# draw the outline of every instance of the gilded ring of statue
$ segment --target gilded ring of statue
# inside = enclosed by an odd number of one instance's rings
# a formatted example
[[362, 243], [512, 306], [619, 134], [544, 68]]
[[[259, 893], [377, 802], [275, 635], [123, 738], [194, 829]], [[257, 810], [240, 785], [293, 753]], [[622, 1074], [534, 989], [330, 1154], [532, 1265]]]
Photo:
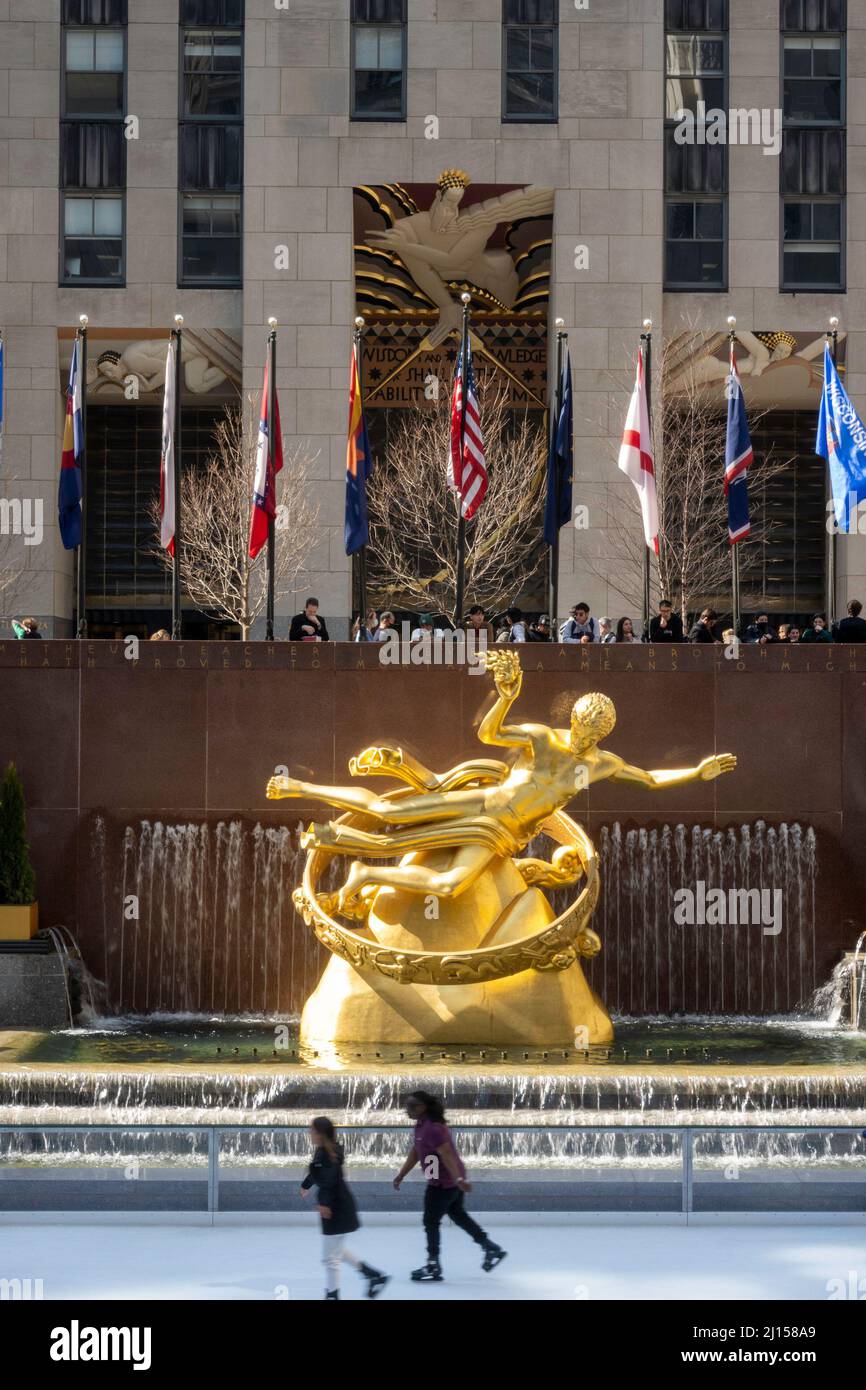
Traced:
[[[560, 845], [546, 869], [537, 860], [513, 861], [528, 884], [563, 885], [584, 878], [582, 889], [575, 900], [554, 921], [526, 937], [511, 942], [456, 952], [397, 950], [380, 945], [373, 937], [339, 923], [328, 909], [333, 895], [323, 894], [318, 885], [332, 854], [320, 847], [308, 849], [302, 885], [292, 896], [299, 912], [324, 946], [359, 970], [374, 972], [403, 984], [454, 985], [481, 983], [530, 970], [566, 970], [581, 956], [592, 958], [601, 950], [601, 941], [588, 925], [598, 900], [600, 886], [598, 860], [593, 844], [582, 828], [560, 810], [545, 820], [541, 830]], [[365, 817], [351, 811], [337, 820], [335, 825], [364, 825]]]

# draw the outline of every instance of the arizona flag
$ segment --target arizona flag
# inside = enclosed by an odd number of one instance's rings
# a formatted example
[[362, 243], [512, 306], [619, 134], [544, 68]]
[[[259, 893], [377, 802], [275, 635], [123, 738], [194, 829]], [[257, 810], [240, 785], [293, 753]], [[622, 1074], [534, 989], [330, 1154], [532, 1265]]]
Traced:
[[176, 463], [174, 433], [175, 428], [176, 354], [175, 341], [172, 337], [168, 342], [165, 372], [164, 401], [162, 425], [162, 447], [160, 473], [160, 545], [173, 556], [175, 551], [175, 473]]
[[278, 399], [275, 388], [274, 397], [274, 418], [275, 440], [269, 441], [268, 426], [269, 366], [266, 360], [264, 375], [259, 428], [249, 546], [249, 556], [254, 559], [267, 543], [270, 523], [276, 516], [276, 475], [283, 467], [282, 439]]
[[58, 514], [60, 531], [63, 544], [66, 549], [74, 549], [80, 545], [82, 534], [82, 467], [84, 455], [84, 444], [82, 424], [82, 384], [80, 367], [79, 344], [76, 338], [73, 349], [68, 387], [58, 495]]
[[730, 355], [730, 373], [728, 379], [728, 401], [724, 489], [728, 505], [728, 521], [729, 543], [734, 544], [749, 534], [750, 528], [747, 477], [748, 469], [754, 459], [743, 394], [734, 354], [734, 348], [731, 344]]
[[646, 544], [655, 554], [659, 555], [657, 497], [653, 453], [644, 370], [643, 348], [638, 351], [636, 379], [626, 419], [617, 466], [632, 481], [638, 492]]
[[353, 349], [350, 371], [350, 403], [347, 452], [345, 513], [344, 532], [346, 555], [352, 555], [367, 545], [369, 537], [366, 485], [371, 469], [371, 457], [361, 395], [357, 356]]

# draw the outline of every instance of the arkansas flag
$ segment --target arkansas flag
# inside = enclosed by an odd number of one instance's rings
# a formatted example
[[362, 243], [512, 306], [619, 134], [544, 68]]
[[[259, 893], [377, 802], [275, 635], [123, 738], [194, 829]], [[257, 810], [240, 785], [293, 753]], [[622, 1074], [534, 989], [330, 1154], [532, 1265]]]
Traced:
[[175, 472], [176, 464], [175, 449], [176, 383], [176, 354], [175, 339], [171, 338], [168, 344], [166, 360], [162, 428], [162, 443], [160, 473], [160, 545], [173, 556], [175, 549]]
[[749, 534], [750, 528], [747, 476], [749, 467], [754, 460], [743, 394], [734, 354], [734, 347], [730, 347], [730, 372], [727, 385], [728, 405], [726, 440], [724, 491], [727, 499], [729, 543], [733, 545]]
[[638, 352], [636, 378], [625, 424], [617, 467], [630, 478], [638, 491], [646, 545], [659, 555], [657, 497], [644, 368], [643, 349]]
[[268, 425], [269, 364], [266, 360], [264, 375], [259, 428], [249, 546], [249, 555], [253, 560], [267, 543], [270, 523], [276, 517], [276, 475], [283, 467], [282, 439], [278, 399], [275, 389], [274, 396], [274, 420], [275, 440], [269, 441]]
[[73, 549], [80, 545], [82, 533], [82, 468], [84, 452], [82, 421], [82, 388], [78, 339], [73, 348], [67, 396], [58, 496], [58, 513], [59, 527], [64, 548]]

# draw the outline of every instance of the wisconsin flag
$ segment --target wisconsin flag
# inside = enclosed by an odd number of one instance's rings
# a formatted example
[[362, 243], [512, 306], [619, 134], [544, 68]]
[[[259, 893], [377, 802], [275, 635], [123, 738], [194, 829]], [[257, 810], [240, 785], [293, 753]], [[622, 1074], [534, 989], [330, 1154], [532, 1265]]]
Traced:
[[729, 543], [734, 544], [749, 534], [750, 528], [747, 475], [749, 467], [753, 461], [753, 455], [743, 393], [735, 360], [733, 344], [730, 353], [730, 371], [728, 379], [728, 401], [724, 489], [728, 505], [728, 521]]
[[353, 349], [350, 371], [350, 402], [347, 451], [345, 512], [344, 533], [346, 555], [352, 555], [368, 543], [369, 533], [366, 488], [366, 482], [371, 470], [371, 456], [362, 402], [356, 353]]
[[848, 533], [853, 523], [856, 530], [856, 510], [860, 501], [866, 498], [866, 432], [839, 378], [829, 347], [825, 344], [824, 363], [824, 387], [821, 400], [815, 451], [828, 461], [836, 524], [841, 532]]
[[260, 416], [249, 546], [249, 556], [254, 559], [267, 543], [270, 523], [276, 517], [276, 475], [283, 467], [282, 438], [278, 400], [275, 389], [274, 398], [274, 423], [275, 439], [271, 442], [268, 432], [269, 365], [266, 361], [264, 376]]
[[630, 478], [638, 492], [646, 544], [655, 554], [659, 555], [657, 497], [653, 453], [644, 370], [643, 348], [638, 351], [636, 379], [626, 419], [618, 461], [618, 468]]
[[174, 441], [176, 409], [176, 350], [175, 341], [172, 337], [168, 343], [165, 372], [164, 400], [162, 424], [162, 445], [160, 475], [160, 545], [173, 556], [175, 549], [175, 474], [176, 462]]
[[58, 495], [58, 514], [60, 533], [65, 549], [74, 549], [80, 545], [82, 533], [82, 468], [84, 461], [84, 444], [82, 424], [82, 384], [80, 366], [79, 343], [77, 338], [74, 342], [68, 387]]

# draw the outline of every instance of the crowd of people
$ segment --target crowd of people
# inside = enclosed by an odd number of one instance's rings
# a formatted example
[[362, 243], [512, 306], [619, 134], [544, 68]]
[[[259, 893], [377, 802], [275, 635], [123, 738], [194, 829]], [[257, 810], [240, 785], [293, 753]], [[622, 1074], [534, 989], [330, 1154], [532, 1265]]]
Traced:
[[[866, 643], [866, 620], [861, 616], [863, 605], [858, 599], [849, 601], [845, 618], [831, 624], [824, 612], [815, 613], [804, 628], [791, 621], [772, 626], [768, 612], [758, 612], [753, 622], [743, 625], [740, 632], [722, 626], [718, 613], [712, 607], [703, 608], [687, 632], [669, 600], [661, 600], [644, 637], [639, 636], [633, 618], [624, 615], [615, 621], [606, 615], [596, 620], [586, 602], [576, 603], [557, 631], [548, 613], [532, 618], [515, 605], [493, 619], [481, 605], [473, 604], [468, 611], [461, 630], [485, 635], [487, 644], [549, 642], [568, 644], [696, 643], [721, 645], [744, 644]], [[406, 634], [394, 611], [386, 610], [353, 620], [351, 640], [355, 642], [384, 642], [391, 635], [401, 639]], [[324, 642], [331, 640], [316, 597], [309, 597], [302, 612], [290, 619], [289, 641]], [[446, 620], [426, 611], [407, 623], [409, 641], [454, 639], [458, 630]], [[12, 619], [14, 637], [24, 640], [42, 637], [36, 618]], [[168, 641], [172, 638], [166, 629], [158, 629], [149, 640]]]

